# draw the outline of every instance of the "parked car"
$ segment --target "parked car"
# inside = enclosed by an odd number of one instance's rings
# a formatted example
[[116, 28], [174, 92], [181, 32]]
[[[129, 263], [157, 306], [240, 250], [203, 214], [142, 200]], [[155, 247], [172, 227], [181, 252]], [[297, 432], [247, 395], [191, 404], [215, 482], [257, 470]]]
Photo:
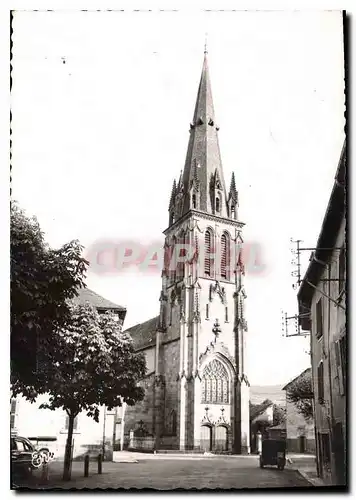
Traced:
[[30, 441], [26, 438], [18, 436], [11, 436], [11, 461], [12, 473], [29, 473], [33, 469], [32, 458], [33, 460], [33, 455], [36, 450]]

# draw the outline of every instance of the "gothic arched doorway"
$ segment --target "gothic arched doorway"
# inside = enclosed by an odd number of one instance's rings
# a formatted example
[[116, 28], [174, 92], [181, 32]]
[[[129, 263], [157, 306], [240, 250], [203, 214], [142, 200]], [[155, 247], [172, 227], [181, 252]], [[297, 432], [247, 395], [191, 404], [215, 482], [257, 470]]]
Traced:
[[208, 425], [202, 425], [201, 428], [201, 448], [204, 452], [207, 451], [212, 451], [212, 427]]
[[228, 449], [228, 431], [226, 426], [220, 425], [216, 427], [215, 438], [215, 451], [221, 452], [222, 451], [227, 451]]

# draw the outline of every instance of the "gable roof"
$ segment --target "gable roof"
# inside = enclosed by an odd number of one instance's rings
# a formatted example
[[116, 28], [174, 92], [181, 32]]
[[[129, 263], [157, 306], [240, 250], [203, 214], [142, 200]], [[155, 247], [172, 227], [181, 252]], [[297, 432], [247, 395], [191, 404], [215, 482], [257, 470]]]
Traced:
[[289, 386], [300, 378], [304, 375], [305, 375], [309, 372], [311, 372], [311, 367], [310, 367], [306, 369], [296, 377], [287, 384], [284, 386], [282, 390], [287, 390]]
[[286, 430], [286, 423], [284, 422], [280, 424], [275, 426], [269, 427], [268, 431], [273, 430]]
[[134, 345], [136, 349], [141, 349], [154, 346], [156, 343], [156, 333], [158, 324], [159, 316], [156, 316], [142, 323], [137, 324], [124, 331], [132, 337]]
[[104, 298], [98, 294], [88, 288], [80, 288], [79, 291], [78, 296], [73, 299], [73, 302], [80, 304], [84, 304], [88, 302], [99, 311], [112, 310], [122, 312], [126, 312], [126, 308], [122, 306], [116, 304]]
[[256, 418], [258, 416], [264, 413], [267, 409], [268, 408], [274, 404], [271, 400], [267, 399], [260, 404], [261, 405], [254, 406], [251, 408], [250, 409], [250, 420], [252, 420]]

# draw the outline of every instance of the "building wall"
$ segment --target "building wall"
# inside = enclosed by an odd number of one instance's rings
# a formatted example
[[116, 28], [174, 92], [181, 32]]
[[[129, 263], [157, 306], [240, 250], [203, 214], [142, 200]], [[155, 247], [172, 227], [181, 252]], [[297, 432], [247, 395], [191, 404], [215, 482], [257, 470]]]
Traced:
[[[24, 398], [18, 397], [16, 406], [15, 425], [14, 431], [19, 435], [25, 437], [33, 437], [37, 436], [58, 438], [55, 442], [48, 443], [48, 445], [54, 453], [54, 458], [60, 460], [64, 458], [65, 447], [67, 438], [67, 430], [65, 429], [66, 417], [66, 413], [62, 410], [55, 410], [55, 411], [40, 409], [39, 406], [43, 403], [47, 401], [47, 397], [44, 395], [38, 397], [36, 403], [31, 403]], [[73, 459], [80, 459], [88, 452], [93, 455], [97, 455], [102, 452], [103, 448], [104, 433], [105, 431], [105, 451], [107, 458], [111, 458], [112, 450], [113, 428], [114, 419], [113, 412], [106, 412], [101, 407], [99, 418], [99, 424], [83, 412], [77, 416], [78, 420], [77, 427], [73, 434], [74, 445], [73, 454]], [[105, 430], [104, 427], [104, 413], [105, 415]]]
[[[315, 400], [315, 423], [317, 434], [317, 449], [320, 474], [328, 481], [335, 482], [338, 468], [341, 462], [340, 455], [333, 454], [334, 444], [332, 440], [332, 434], [337, 424], [341, 425], [344, 443], [343, 448], [346, 449], [346, 391], [340, 390], [340, 380], [337, 367], [335, 342], [345, 335], [345, 311], [316, 290], [312, 299], [311, 314], [312, 321], [311, 330], [312, 371]], [[320, 278], [325, 280], [338, 279], [339, 275], [339, 251], [334, 249], [328, 262], [329, 266], [325, 267]], [[338, 281], [320, 281], [317, 285], [318, 289], [323, 291], [335, 301], [339, 301], [345, 308], [345, 295], [339, 297], [339, 286]], [[323, 380], [324, 390], [324, 402], [319, 402], [318, 381], [318, 364], [323, 360], [324, 374]], [[316, 335], [317, 327], [317, 303], [320, 299], [322, 304], [322, 327], [323, 335], [318, 340]], [[345, 234], [345, 220], [342, 221], [334, 247], [341, 247], [344, 242]], [[336, 445], [341, 442], [338, 437]]]
[[[249, 386], [244, 380], [237, 383], [238, 395], [235, 394], [236, 373], [241, 375], [247, 371], [244, 361], [246, 357], [246, 342], [243, 346], [242, 326], [236, 335], [235, 330], [236, 301], [234, 294], [236, 290], [235, 276], [231, 268], [229, 279], [222, 279], [220, 275], [220, 255], [216, 255], [211, 277], [207, 278], [204, 274], [204, 255], [202, 251], [205, 231], [208, 227], [213, 230], [214, 248], [218, 247], [223, 232], [228, 231], [230, 236], [230, 261], [232, 265], [237, 261], [236, 246], [233, 241], [238, 235], [235, 226], [223, 223], [217, 224], [203, 218], [197, 218], [198, 227], [192, 232], [190, 228], [195, 225], [192, 220], [186, 220], [166, 237], [166, 245], [171, 246], [176, 238], [182, 238], [182, 230], [191, 245], [196, 236], [200, 242], [200, 255], [197, 263], [185, 264], [181, 277], [163, 276], [163, 291], [164, 303], [161, 309], [161, 320], [166, 328], [157, 334], [160, 346], [154, 353], [159, 356], [159, 362], [154, 363], [156, 374], [164, 379], [164, 397], [157, 388], [155, 398], [162, 397], [163, 416], [156, 414], [152, 414], [152, 429], [159, 427], [160, 440], [156, 443], [159, 447], [168, 448], [176, 446], [186, 449], [199, 448], [201, 443], [202, 426], [207, 416], [212, 425], [225, 424], [229, 429], [230, 449], [237, 421], [242, 427], [238, 432], [242, 435], [245, 449], [249, 449]], [[206, 410], [207, 404], [201, 401], [201, 380], [204, 368], [212, 359], [219, 359], [225, 367], [229, 377], [229, 402], [225, 404], [209, 403], [208, 415]], [[177, 412], [178, 416], [177, 430], [179, 438], [167, 435], [172, 411]], [[221, 332], [216, 338], [212, 332], [216, 320], [218, 320]], [[211, 297], [210, 286], [215, 286], [218, 280], [220, 287]], [[198, 322], [196, 315], [198, 307], [200, 317]], [[140, 416], [144, 420], [141, 410], [137, 409]], [[150, 403], [146, 400], [140, 408]], [[136, 412], [137, 404], [130, 413]], [[218, 295], [224, 289], [223, 297]], [[222, 433], [219, 429], [216, 434]]]
[[163, 449], [177, 449], [179, 444], [179, 421], [180, 407], [179, 403], [180, 389], [180, 384], [178, 378], [179, 368], [180, 340], [176, 340], [161, 346], [162, 373], [164, 373], [165, 388], [163, 402], [163, 416], [161, 428], [161, 433], [159, 446]]
[[[126, 406], [124, 417], [124, 433], [128, 440], [130, 430], [134, 430], [139, 427], [139, 422], [142, 421], [146, 430], [149, 434], [153, 435], [155, 430], [154, 427], [153, 417], [154, 411], [154, 372], [145, 377], [147, 378], [139, 384], [144, 388], [145, 394], [144, 399], [133, 406]], [[116, 434], [117, 438], [116, 442], [120, 442], [118, 438], [121, 432], [121, 428], [119, 428]], [[120, 410], [119, 415], [121, 416], [123, 410]]]
[[[191, 355], [193, 376], [197, 370], [199, 375], [191, 385], [189, 397], [194, 397], [194, 427], [191, 438], [194, 443], [194, 447], [199, 447], [204, 430], [201, 425], [206, 423], [207, 418], [213, 426], [213, 441], [222, 431], [217, 428], [219, 422], [225, 422], [228, 427], [230, 447], [234, 446], [232, 440], [238, 441], [242, 440], [245, 452], [249, 450], [249, 394], [248, 387], [244, 382], [237, 384], [237, 394], [234, 390], [237, 374], [241, 375], [246, 372], [247, 368], [244, 364], [246, 357], [246, 343], [243, 347], [243, 336], [242, 329], [235, 333], [236, 299], [234, 295], [236, 291], [235, 276], [233, 272], [237, 257], [237, 246], [233, 241], [239, 238], [237, 229], [226, 223], [213, 223], [207, 219], [197, 218], [198, 229], [195, 234], [200, 243], [200, 253], [196, 267], [186, 270], [186, 275], [199, 276], [199, 288], [197, 292], [200, 312], [200, 322], [196, 327], [193, 320], [194, 316], [193, 301], [190, 301], [189, 315], [186, 319], [190, 329], [190, 334], [194, 343]], [[218, 359], [224, 365], [229, 377], [229, 403], [225, 404], [203, 403], [201, 397], [201, 380], [205, 366], [214, 359]], [[207, 278], [204, 272], [204, 257], [203, 246], [204, 237], [206, 229], [211, 229], [213, 233], [213, 247], [217, 250], [211, 268], [211, 276]], [[231, 269], [226, 279], [221, 277], [219, 252], [221, 238], [224, 233], [229, 235]], [[215, 322], [218, 322], [221, 332], [215, 337], [213, 330]], [[217, 280], [220, 287], [211, 295], [211, 286], [215, 287]], [[219, 291], [224, 293], [224, 299], [219, 295]], [[188, 353], [182, 353], [185, 360]], [[196, 339], [194, 335], [194, 328], [196, 328]]]
[[294, 403], [287, 400], [286, 407], [286, 419], [287, 441], [287, 448], [288, 452], [301, 453], [315, 453], [315, 436], [314, 421], [307, 422]]

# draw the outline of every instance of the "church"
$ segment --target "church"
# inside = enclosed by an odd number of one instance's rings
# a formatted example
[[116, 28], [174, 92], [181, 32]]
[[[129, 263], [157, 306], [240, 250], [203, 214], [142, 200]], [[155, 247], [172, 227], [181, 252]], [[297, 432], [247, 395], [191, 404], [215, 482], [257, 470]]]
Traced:
[[178, 182], [174, 181], [168, 209], [168, 227], [163, 231], [165, 256], [181, 242], [196, 250], [192, 258], [163, 268], [159, 315], [128, 329], [137, 350], [145, 353], [148, 371], [144, 381], [145, 399], [134, 406], [124, 408], [117, 435], [124, 435], [130, 449], [175, 450], [241, 454], [250, 452], [249, 403], [249, 386], [245, 365], [247, 324], [244, 313], [246, 296], [243, 283], [244, 274], [239, 252], [241, 246], [244, 223], [239, 220], [238, 207], [238, 195], [233, 174], [227, 191], [221, 160], [218, 137], [218, 128], [215, 118], [206, 50], [190, 132], [185, 165]]

